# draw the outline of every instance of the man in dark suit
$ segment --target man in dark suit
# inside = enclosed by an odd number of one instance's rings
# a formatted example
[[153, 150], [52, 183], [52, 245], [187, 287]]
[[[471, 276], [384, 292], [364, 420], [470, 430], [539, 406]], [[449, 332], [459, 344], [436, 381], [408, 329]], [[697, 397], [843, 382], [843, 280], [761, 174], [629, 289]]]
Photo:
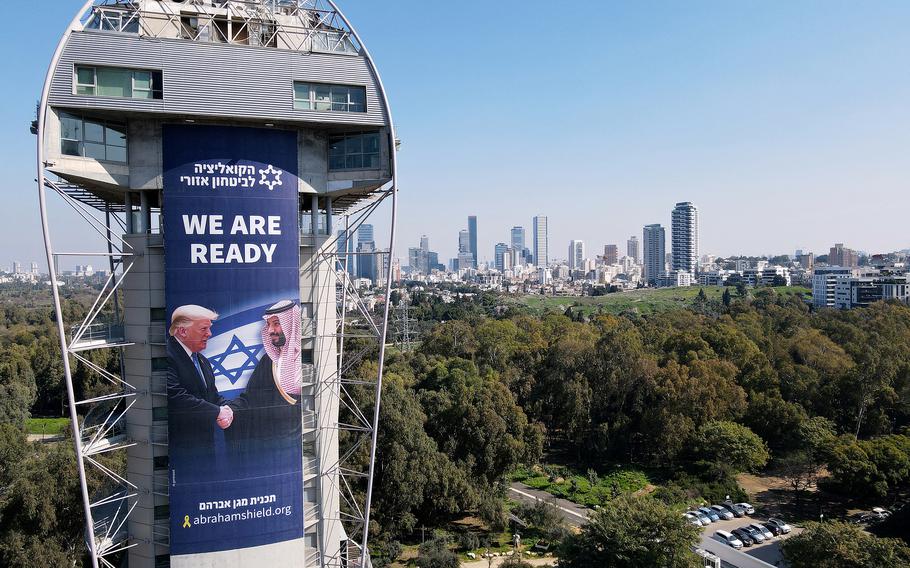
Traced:
[[[222, 429], [229, 428], [233, 419], [233, 411], [217, 391], [213, 372], [210, 363], [201, 353], [205, 348], [211, 335], [212, 320], [217, 319], [218, 314], [201, 306], [187, 305], [176, 308], [172, 314], [167, 347], [169, 362], [167, 387], [169, 422], [169, 444], [172, 448], [202, 460], [215, 460], [216, 426]], [[208, 461], [210, 468], [215, 461]]]

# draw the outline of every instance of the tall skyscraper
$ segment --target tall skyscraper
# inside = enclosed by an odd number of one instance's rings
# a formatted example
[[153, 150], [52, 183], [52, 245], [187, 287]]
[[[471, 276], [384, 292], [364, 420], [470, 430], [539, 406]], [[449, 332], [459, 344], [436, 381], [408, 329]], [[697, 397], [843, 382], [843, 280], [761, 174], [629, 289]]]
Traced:
[[608, 265], [613, 265], [618, 264], [618, 246], [614, 244], [609, 244], [604, 246], [604, 263]]
[[476, 268], [478, 260], [477, 227], [477, 216], [468, 216], [468, 227], [470, 247], [469, 252], [473, 253], [473, 267]]
[[627, 243], [627, 256], [633, 259], [634, 264], [640, 264], [641, 262], [640, 245], [637, 236], [631, 236]]
[[569, 245], [568, 254], [568, 265], [570, 270], [582, 270], [584, 266], [585, 250], [583, 241], [579, 240], [572, 240]]
[[343, 230], [339, 230], [337, 234], [338, 261], [338, 270], [345, 269], [352, 279], [356, 275], [356, 270], [354, 250], [354, 244], [347, 239], [347, 233]]
[[511, 248], [519, 252], [523, 251], [525, 247], [525, 232], [524, 227], [516, 226], [511, 229]]
[[429, 240], [428, 236], [424, 235], [420, 237], [420, 249], [424, 251], [429, 251]]
[[497, 243], [494, 248], [494, 258], [495, 266], [498, 271], [502, 272], [512, 267], [511, 260], [511, 248], [505, 243]]
[[463, 229], [459, 231], [458, 248], [458, 253], [470, 253], [470, 234], [467, 229]]
[[698, 257], [698, 208], [690, 202], [679, 202], [672, 211], [672, 270], [680, 272], [686, 272], [694, 275], [697, 269]]
[[537, 216], [533, 218], [533, 252], [535, 265], [539, 268], [547, 268], [549, 264], [548, 249], [548, 241], [547, 216]]
[[375, 283], [377, 280], [377, 272], [376, 259], [374, 253], [376, 249], [375, 245], [373, 225], [369, 224], [362, 224], [358, 230], [357, 249], [357, 269], [356, 273], [358, 277], [368, 279]]
[[652, 286], [657, 284], [658, 278], [661, 273], [665, 272], [665, 229], [659, 224], [652, 224], [644, 227], [643, 232], [643, 254], [644, 276], [645, 282]]

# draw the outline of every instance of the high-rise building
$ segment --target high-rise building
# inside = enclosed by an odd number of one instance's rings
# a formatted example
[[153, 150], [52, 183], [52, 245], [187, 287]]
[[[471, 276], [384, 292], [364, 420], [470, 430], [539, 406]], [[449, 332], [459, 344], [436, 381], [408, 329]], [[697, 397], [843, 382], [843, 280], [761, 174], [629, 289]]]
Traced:
[[644, 281], [651, 286], [656, 286], [660, 275], [665, 272], [665, 228], [658, 224], [652, 224], [644, 227], [643, 232], [643, 265], [644, 269], [643, 273]]
[[477, 216], [468, 216], [468, 227], [470, 247], [469, 252], [471, 252], [473, 256], [473, 267], [477, 268], [478, 256], [477, 221]]
[[375, 284], [378, 280], [376, 259], [374, 253], [376, 249], [375, 245], [373, 225], [369, 224], [362, 224], [358, 230], [356, 263], [357, 267], [356, 272], [357, 277], [371, 280]]
[[680, 272], [687, 272], [694, 275], [697, 269], [698, 264], [698, 208], [690, 202], [677, 203], [672, 213], [672, 270]]
[[613, 265], [618, 264], [618, 246], [614, 244], [609, 244], [604, 246], [604, 263], [607, 265]]
[[470, 232], [466, 229], [462, 229], [459, 233], [459, 239], [457, 263], [455, 270], [472, 268], [475, 266], [474, 261], [476, 260], [474, 256], [470, 251]]
[[631, 236], [627, 243], [627, 256], [633, 259], [634, 264], [640, 264], [641, 260], [640, 245], [637, 236]]
[[569, 245], [568, 254], [568, 266], [570, 270], [583, 270], [584, 266], [585, 252], [584, 242], [580, 240], [572, 240]]
[[516, 251], [521, 252], [525, 249], [525, 231], [524, 227], [516, 226], [511, 229], [511, 248]]
[[533, 218], [533, 258], [535, 265], [539, 268], [547, 268], [549, 264], [548, 249], [548, 229], [546, 216], [537, 216]]
[[353, 243], [347, 239], [347, 232], [340, 229], [337, 233], [338, 263], [337, 268], [340, 270], [346, 270], [349, 275], [353, 278], [356, 273], [356, 264]]
[[420, 249], [424, 251], [429, 251], [429, 240], [428, 236], [424, 235], [420, 237]]
[[494, 248], [494, 257], [495, 267], [498, 271], [502, 272], [512, 267], [512, 263], [511, 248], [505, 243], [497, 243]]
[[843, 243], [836, 243], [831, 249], [830, 247], [828, 264], [832, 266], [855, 267], [859, 265], [859, 258], [857, 254], [854, 250], [844, 247]]

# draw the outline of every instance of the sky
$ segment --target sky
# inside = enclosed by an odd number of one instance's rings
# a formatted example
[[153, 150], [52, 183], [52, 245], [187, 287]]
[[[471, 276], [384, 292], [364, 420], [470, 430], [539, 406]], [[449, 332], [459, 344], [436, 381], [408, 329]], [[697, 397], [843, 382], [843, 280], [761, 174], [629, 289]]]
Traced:
[[[407, 263], [407, 250], [425, 234], [442, 261], [457, 255], [458, 231], [467, 226], [467, 215], [478, 215], [480, 260], [491, 260], [496, 242], [509, 242], [509, 228], [520, 224], [530, 233], [532, 216], [549, 216], [550, 258], [565, 258], [570, 239], [583, 239], [592, 258], [607, 244], [621, 245], [651, 222], [668, 225], [675, 202], [692, 201], [700, 211], [700, 252], [718, 255], [792, 254], [797, 248], [824, 254], [835, 241], [870, 253], [910, 248], [910, 36], [906, 32], [910, 3], [904, 1], [582, 1], [574, 3], [508, 0], [486, 3], [338, 0], [375, 58], [389, 95], [400, 140], [399, 209], [395, 256]], [[34, 180], [34, 137], [27, 131], [54, 46], [81, 0], [44, 0], [39, 26], [12, 26], [1, 36], [3, 81], [0, 121], [0, 177], [5, 206], [0, 225], [0, 269], [16, 261], [45, 263]], [[51, 205], [52, 239], [73, 248], [100, 244], [56, 200]], [[378, 247], [387, 244], [389, 213], [374, 214]]]

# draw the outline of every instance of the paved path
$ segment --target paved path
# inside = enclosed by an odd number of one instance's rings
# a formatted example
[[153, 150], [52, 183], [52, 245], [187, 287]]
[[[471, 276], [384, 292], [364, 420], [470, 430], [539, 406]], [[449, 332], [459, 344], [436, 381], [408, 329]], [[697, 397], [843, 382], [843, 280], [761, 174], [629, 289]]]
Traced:
[[516, 500], [532, 504], [538, 501], [543, 501], [554, 505], [560, 512], [566, 522], [572, 526], [578, 527], [585, 523], [592, 511], [567, 500], [558, 498], [546, 492], [532, 488], [522, 483], [514, 482], [509, 486], [509, 495]]
[[[482, 559], [474, 561], [460, 563], [461, 568], [488, 568], [488, 566], [497, 567], [501, 565], [508, 557], [494, 557], [492, 560], [492, 564], [489, 564], [487, 559]], [[556, 561], [556, 558], [532, 558], [524, 557], [523, 560], [533, 566], [553, 566]]]

